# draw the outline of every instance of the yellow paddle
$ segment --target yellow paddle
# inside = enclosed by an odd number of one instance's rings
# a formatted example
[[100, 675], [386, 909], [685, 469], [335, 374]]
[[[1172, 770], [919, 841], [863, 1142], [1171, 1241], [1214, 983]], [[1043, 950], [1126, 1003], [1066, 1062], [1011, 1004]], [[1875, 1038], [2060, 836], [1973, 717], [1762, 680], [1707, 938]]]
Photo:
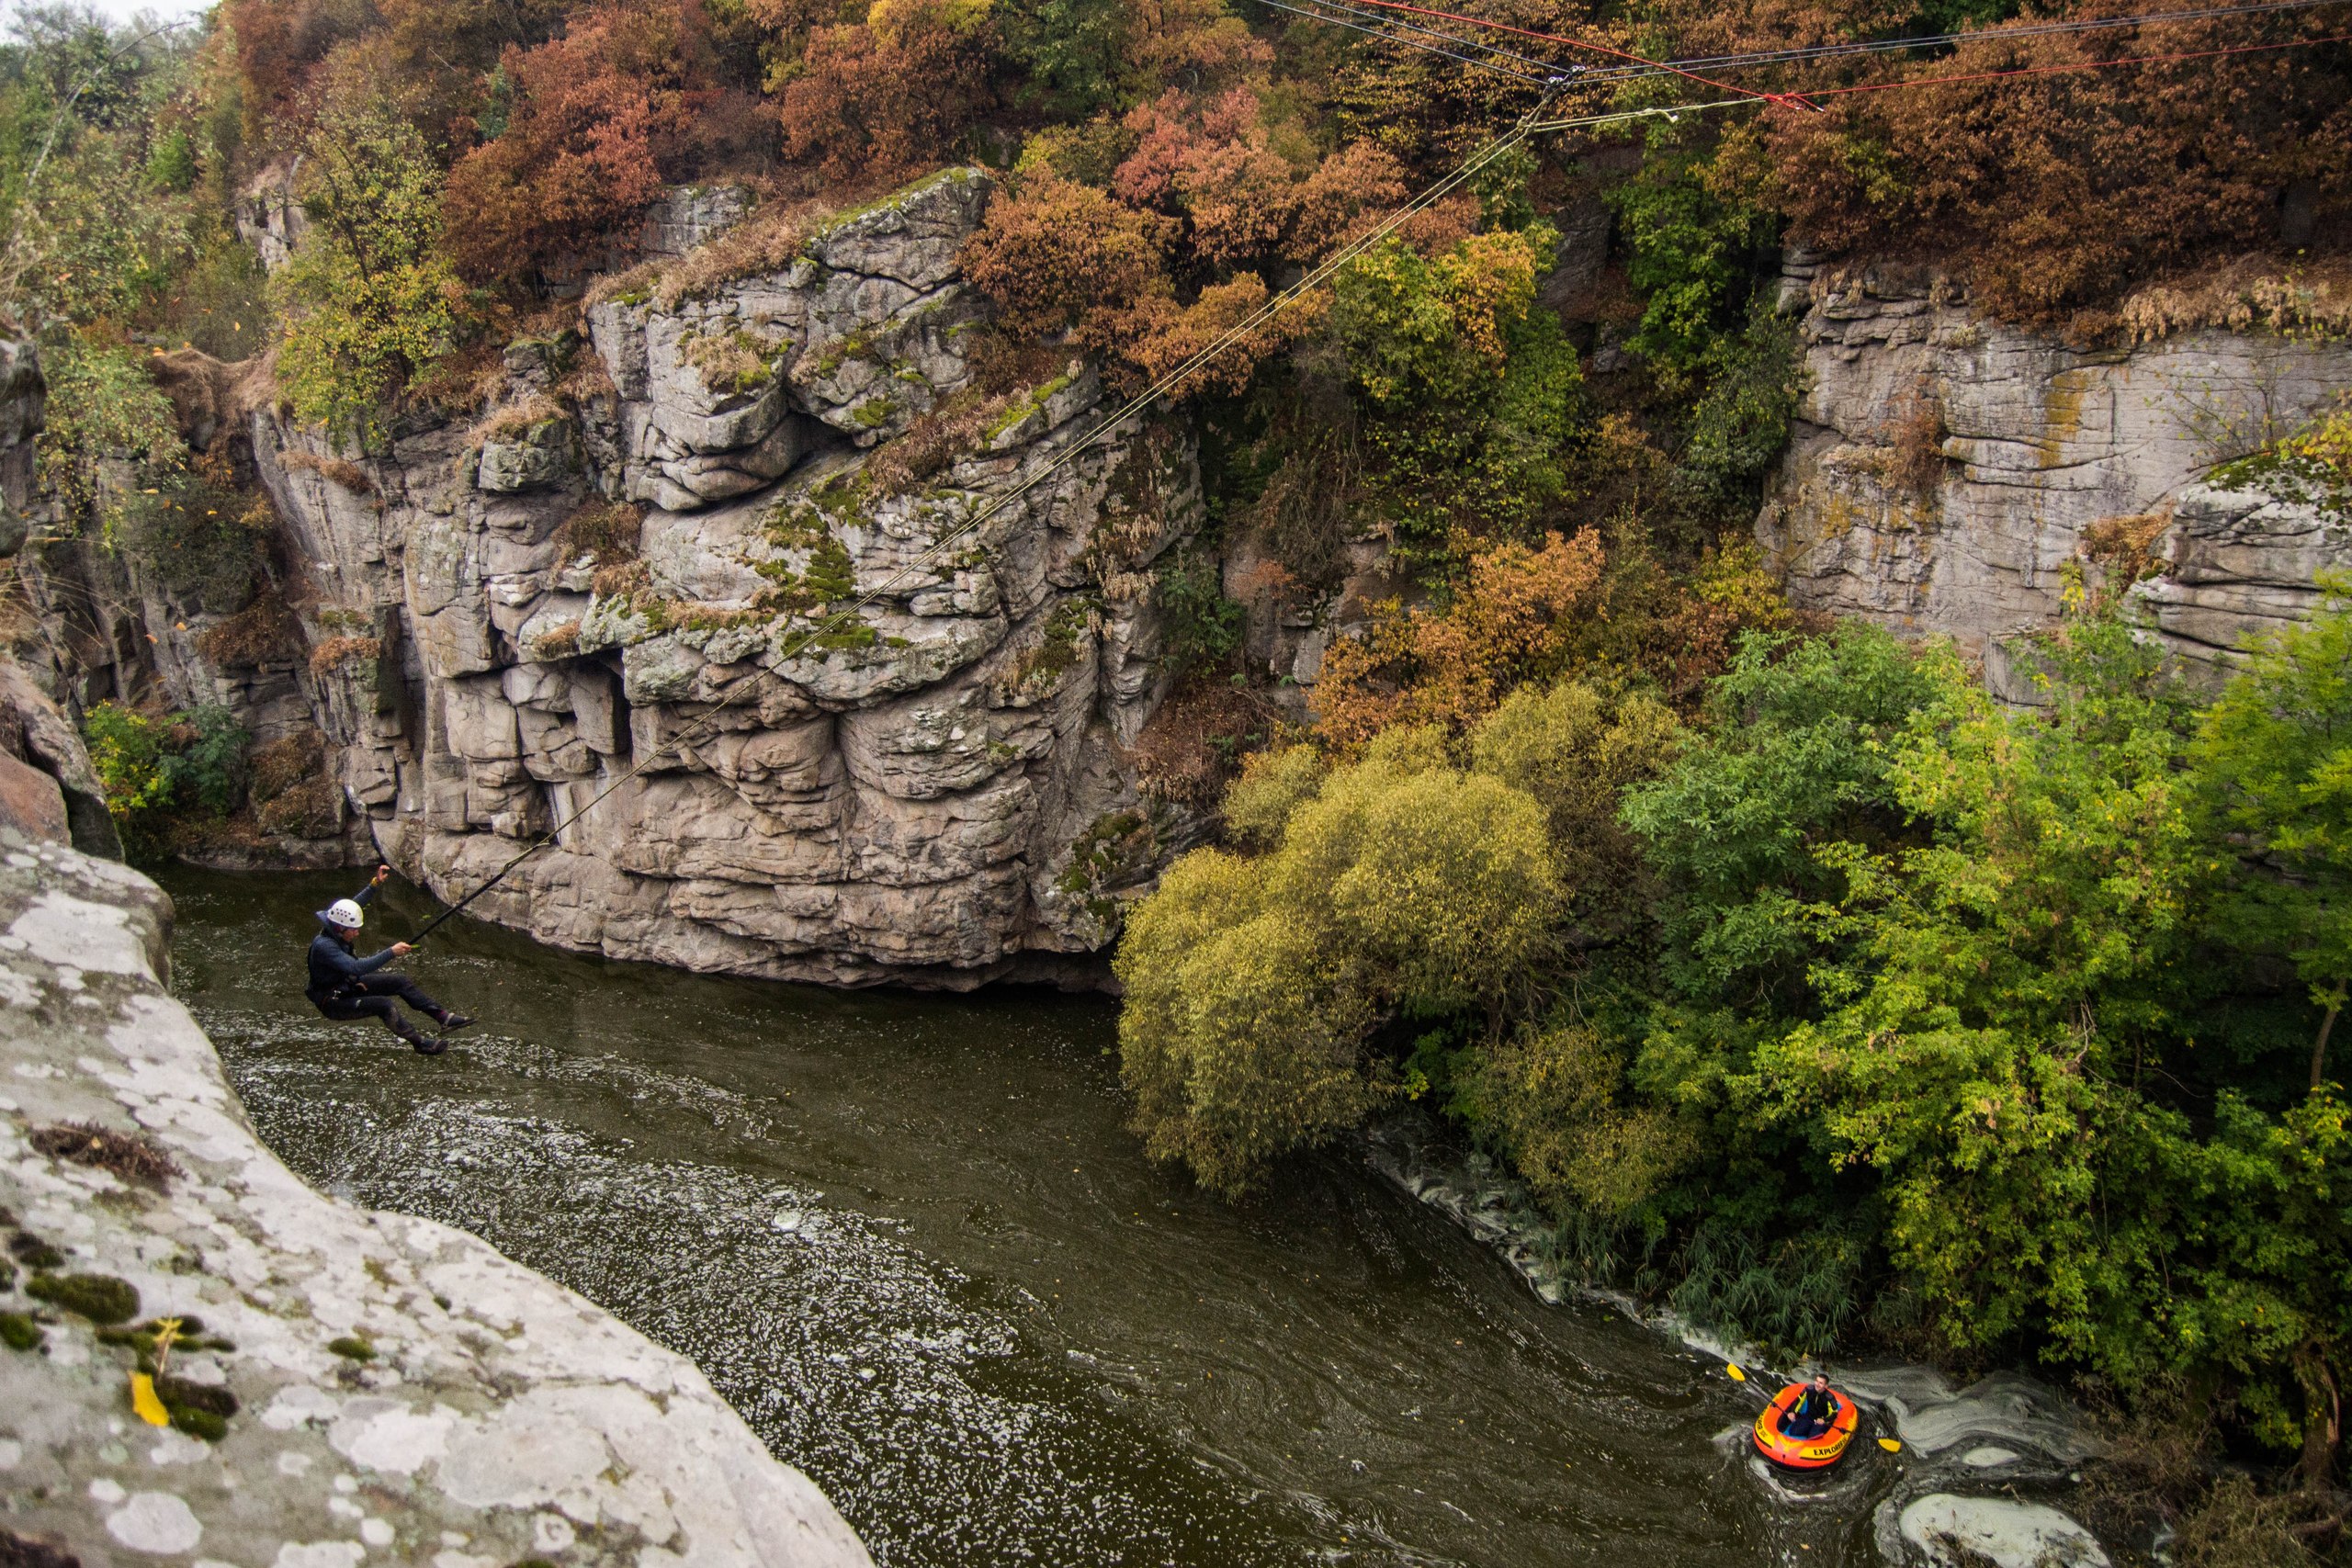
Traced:
[[[131, 1400], [135, 1413], [151, 1426], [161, 1427], [170, 1426], [170, 1413], [156, 1393], [153, 1378], [144, 1371], [133, 1371], [130, 1376]], [[164, 1318], [157, 1321], [155, 1338], [156, 1363], [159, 1373], [167, 1363], [170, 1351], [181, 1326], [181, 1319]]]
[[142, 1420], [154, 1427], [168, 1427], [171, 1416], [155, 1392], [153, 1379], [146, 1373], [134, 1371], [130, 1377], [131, 1399], [134, 1410]]
[[1903, 1445], [1899, 1440], [1892, 1438], [1881, 1437], [1877, 1440], [1882, 1449], [1890, 1453], [1901, 1452]]
[[1733, 1381], [1742, 1382], [1747, 1382], [1747, 1374], [1738, 1365], [1732, 1363], [1725, 1363], [1724, 1371]]

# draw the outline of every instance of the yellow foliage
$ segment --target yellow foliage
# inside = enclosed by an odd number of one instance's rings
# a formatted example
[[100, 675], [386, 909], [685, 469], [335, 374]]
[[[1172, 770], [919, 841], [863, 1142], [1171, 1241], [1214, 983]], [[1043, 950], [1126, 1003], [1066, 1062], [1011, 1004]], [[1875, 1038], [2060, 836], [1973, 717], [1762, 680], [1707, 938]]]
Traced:
[[1270, 849], [1277, 845], [1294, 812], [1320, 789], [1328, 769], [1319, 752], [1311, 745], [1299, 744], [1253, 753], [1243, 761], [1241, 775], [1229, 786], [1223, 805], [1227, 832], [1238, 842], [1255, 849]]
[[1561, 1211], [1579, 1207], [1610, 1216], [1625, 1214], [1653, 1194], [1697, 1152], [1690, 1134], [1669, 1115], [1655, 1107], [1623, 1108], [1616, 1102], [1624, 1078], [1624, 1061], [1595, 1031], [1578, 1025], [1526, 1034], [1476, 1054], [1464, 1087], [1468, 1103], [1508, 1148], [1519, 1171], [1540, 1198]]
[[1131, 916], [1115, 969], [1126, 991], [1120, 1026], [1124, 1078], [1136, 1100], [1136, 1123], [1154, 1157], [1185, 1163], [1204, 1184], [1226, 1193], [1243, 1191], [1274, 1156], [1351, 1127], [1396, 1091], [1393, 1071], [1365, 1050], [1375, 1024], [1401, 1007], [1424, 1011], [1468, 1003], [1504, 986], [1541, 951], [1558, 899], [1542, 807], [1521, 790], [1446, 766], [1442, 732], [1424, 730], [1385, 738], [1374, 755], [1312, 787], [1320, 764], [1294, 754], [1277, 754], [1239, 794], [1255, 831], [1279, 837], [1273, 853], [1251, 860], [1208, 849], [1182, 858]]
[[1617, 820], [1621, 798], [1627, 786], [1656, 777], [1672, 761], [1679, 741], [1679, 724], [1671, 710], [1649, 694], [1620, 693], [1578, 682], [1564, 682], [1544, 693], [1523, 687], [1479, 727], [1470, 740], [1474, 768], [1532, 796], [1547, 811], [1555, 867], [1567, 892], [1585, 903], [1623, 904], [1634, 900], [1645, 871], [1639, 845]]

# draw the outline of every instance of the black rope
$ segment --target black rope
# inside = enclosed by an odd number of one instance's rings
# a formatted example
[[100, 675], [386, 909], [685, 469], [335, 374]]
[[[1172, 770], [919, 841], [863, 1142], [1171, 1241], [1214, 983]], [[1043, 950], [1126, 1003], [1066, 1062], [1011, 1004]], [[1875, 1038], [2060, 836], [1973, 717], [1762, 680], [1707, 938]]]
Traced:
[[[1413, 49], [1498, 74], [1528, 85], [1544, 86], [1548, 78], [1523, 73], [1491, 61], [1457, 53], [1405, 38], [1385, 28], [1374, 28], [1287, 4], [1283, 0], [1259, 0], [1270, 7], [1362, 33], [1408, 49]], [[1434, 34], [1442, 38], [1453, 35]]]

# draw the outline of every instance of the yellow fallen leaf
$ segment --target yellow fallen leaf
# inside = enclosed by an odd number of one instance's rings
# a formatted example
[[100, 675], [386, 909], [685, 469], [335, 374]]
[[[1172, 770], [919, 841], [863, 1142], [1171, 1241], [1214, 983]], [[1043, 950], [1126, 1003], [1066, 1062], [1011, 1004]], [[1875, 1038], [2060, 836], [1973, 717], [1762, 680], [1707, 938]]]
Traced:
[[133, 1372], [130, 1377], [131, 1397], [135, 1412], [150, 1425], [161, 1427], [170, 1425], [170, 1415], [155, 1392], [153, 1379], [145, 1372]]
[[1744, 1382], [1747, 1379], [1747, 1375], [1738, 1365], [1727, 1363], [1724, 1369], [1732, 1381]]

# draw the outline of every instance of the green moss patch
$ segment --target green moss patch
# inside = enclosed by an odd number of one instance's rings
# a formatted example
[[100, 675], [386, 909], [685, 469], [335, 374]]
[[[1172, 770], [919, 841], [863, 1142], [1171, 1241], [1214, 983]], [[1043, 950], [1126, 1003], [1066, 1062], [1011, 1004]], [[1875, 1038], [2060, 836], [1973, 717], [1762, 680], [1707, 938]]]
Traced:
[[58, 1274], [37, 1272], [26, 1285], [26, 1293], [99, 1325], [114, 1325], [127, 1322], [138, 1315], [140, 1298], [136, 1288], [116, 1276], [89, 1273]]
[[345, 1336], [331, 1340], [326, 1347], [334, 1354], [354, 1361], [362, 1362], [372, 1360], [377, 1354], [372, 1345], [363, 1337]]
[[35, 1350], [45, 1341], [45, 1331], [27, 1314], [0, 1311], [0, 1341], [15, 1351], [22, 1352]]

